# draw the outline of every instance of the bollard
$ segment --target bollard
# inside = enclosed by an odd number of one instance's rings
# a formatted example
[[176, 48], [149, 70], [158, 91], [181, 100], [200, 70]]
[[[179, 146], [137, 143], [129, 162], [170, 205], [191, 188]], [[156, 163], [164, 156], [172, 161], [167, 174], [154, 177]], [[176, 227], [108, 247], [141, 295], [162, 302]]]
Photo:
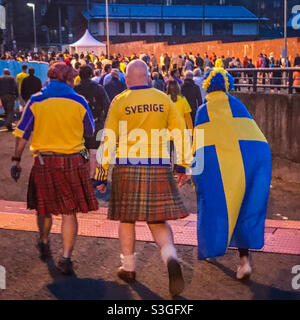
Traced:
[[6, 271], [5, 267], [4, 267], [0, 265], [0, 290], [5, 290], [6, 288]]

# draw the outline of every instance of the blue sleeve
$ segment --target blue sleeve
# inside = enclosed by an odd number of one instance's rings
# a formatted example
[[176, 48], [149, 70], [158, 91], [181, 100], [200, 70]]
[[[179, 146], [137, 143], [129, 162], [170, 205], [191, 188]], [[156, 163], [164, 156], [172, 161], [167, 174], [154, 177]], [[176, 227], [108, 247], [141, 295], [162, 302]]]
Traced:
[[93, 136], [93, 135], [95, 131], [95, 124], [93, 116], [90, 108], [88, 104], [86, 103], [85, 102], [84, 106], [86, 110], [86, 112], [83, 120], [84, 128], [84, 135], [87, 136]]
[[21, 119], [14, 133], [15, 136], [29, 140], [30, 137], [34, 127], [34, 116], [31, 110], [31, 106], [32, 106], [34, 102], [31, 99], [28, 104], [25, 108], [25, 110]]

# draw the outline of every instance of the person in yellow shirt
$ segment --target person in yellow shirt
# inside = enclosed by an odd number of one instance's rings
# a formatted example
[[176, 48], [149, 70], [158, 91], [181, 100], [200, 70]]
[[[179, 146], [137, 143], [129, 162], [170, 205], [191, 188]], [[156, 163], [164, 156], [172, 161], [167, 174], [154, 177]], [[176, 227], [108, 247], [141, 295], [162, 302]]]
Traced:
[[74, 86], [79, 85], [81, 81], [81, 79], [79, 75], [79, 71], [81, 66], [81, 63], [80, 62], [76, 62], [75, 65], [74, 69], [78, 72], [78, 75], [75, 77], [74, 82]]
[[14, 132], [16, 139], [15, 153], [12, 159], [11, 177], [17, 182], [21, 172], [20, 161], [27, 142], [32, 134], [32, 140], [30, 148], [35, 157], [29, 180], [27, 198], [27, 208], [37, 210], [40, 237], [38, 247], [43, 260], [52, 256], [48, 240], [52, 224], [52, 215], [62, 215], [63, 254], [58, 263], [58, 267], [63, 274], [72, 274], [72, 264], [71, 257], [78, 230], [78, 225], [76, 215], [79, 212], [85, 213], [99, 209], [95, 195], [93, 185], [90, 178], [88, 158], [84, 146], [84, 137], [93, 136], [95, 128], [94, 118], [87, 102], [84, 98], [76, 93], [72, 87], [76, 73], [72, 66], [62, 62], [58, 62], [51, 65], [48, 71], [49, 82], [39, 93], [32, 95], [25, 108], [22, 118]]
[[19, 94], [19, 112], [22, 112], [25, 105], [25, 101], [23, 99], [21, 95], [21, 89], [23, 80], [29, 76], [29, 74], [27, 72], [27, 68], [28, 68], [26, 64], [22, 65], [22, 72], [18, 74], [17, 73], [16, 80], [18, 86]]
[[174, 103], [179, 113], [185, 121], [186, 125], [187, 128], [192, 130], [193, 128], [193, 124], [191, 116], [191, 112], [192, 110], [187, 100], [184, 96], [181, 95], [181, 92], [180, 87], [177, 81], [173, 80], [174, 81], [169, 81], [167, 87], [167, 93], [170, 97], [171, 99]]
[[[183, 218], [188, 215], [181, 199], [176, 181], [170, 166], [170, 158], [167, 148], [168, 140], [163, 138], [171, 131], [174, 135], [174, 140], [179, 161], [182, 150], [183, 135], [186, 127], [183, 119], [168, 96], [162, 92], [149, 86], [149, 79], [148, 68], [145, 62], [141, 60], [134, 60], [127, 65], [126, 82], [128, 89], [116, 97], [111, 104], [105, 126], [104, 142], [98, 153], [102, 155], [99, 159], [100, 164], [97, 174], [97, 179], [100, 185], [97, 189], [102, 193], [106, 192], [107, 172], [112, 155], [116, 149], [116, 159], [117, 165], [113, 168], [112, 177], [112, 187], [108, 215], [108, 219], [120, 221], [119, 234], [121, 245], [121, 266], [117, 275], [126, 282], [135, 281], [135, 256], [134, 252], [135, 238], [135, 221], [146, 221], [156, 242], [160, 248], [162, 259], [167, 267], [169, 276], [169, 290], [172, 296], [178, 295], [184, 288], [184, 282], [173, 239], [172, 232], [166, 221]], [[185, 157], [181, 165], [189, 167], [192, 160], [192, 156], [189, 143], [184, 144]], [[181, 177], [186, 175], [181, 173]]]

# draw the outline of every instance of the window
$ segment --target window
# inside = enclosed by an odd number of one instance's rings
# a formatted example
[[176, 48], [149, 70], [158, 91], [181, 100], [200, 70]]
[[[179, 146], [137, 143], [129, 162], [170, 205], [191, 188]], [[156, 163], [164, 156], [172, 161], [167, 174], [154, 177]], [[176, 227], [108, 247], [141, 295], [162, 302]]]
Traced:
[[131, 32], [132, 34], [136, 34], [137, 32], [137, 22], [131, 22]]
[[144, 34], [146, 33], [146, 23], [144, 22], [140, 22], [140, 32]]
[[160, 22], [159, 25], [159, 34], [164, 34], [165, 32], [165, 24], [162, 22]]
[[120, 22], [119, 25], [119, 33], [124, 34], [125, 32], [125, 23], [124, 22]]
[[228, 22], [215, 22], [217, 23], [213, 23], [213, 35], [232, 35], [233, 33], [233, 27], [232, 23]]
[[172, 34], [174, 35], [181, 36], [182, 34], [182, 24], [180, 22], [176, 22], [172, 24]]
[[194, 22], [186, 22], [186, 34], [189, 35], [201, 35], [202, 33], [202, 22], [192, 21]]

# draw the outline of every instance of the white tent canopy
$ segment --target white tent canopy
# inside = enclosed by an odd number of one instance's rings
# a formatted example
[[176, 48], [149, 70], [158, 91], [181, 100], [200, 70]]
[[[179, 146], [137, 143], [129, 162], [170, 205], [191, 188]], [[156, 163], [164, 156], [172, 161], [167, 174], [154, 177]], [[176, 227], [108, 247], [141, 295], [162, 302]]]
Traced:
[[78, 41], [74, 43], [69, 45], [70, 49], [80, 54], [82, 52], [84, 53], [88, 51], [89, 52], [94, 51], [98, 56], [101, 52], [106, 53], [106, 45], [103, 43], [97, 40], [90, 34], [88, 30], [86, 30], [86, 31], [82, 38], [78, 40]]

